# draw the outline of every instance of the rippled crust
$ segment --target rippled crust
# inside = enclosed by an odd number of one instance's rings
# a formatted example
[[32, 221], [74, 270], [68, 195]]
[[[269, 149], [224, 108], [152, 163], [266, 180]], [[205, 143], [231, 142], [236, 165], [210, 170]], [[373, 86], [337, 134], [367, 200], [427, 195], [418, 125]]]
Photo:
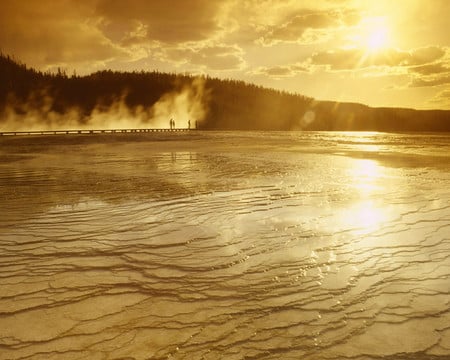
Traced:
[[0, 140], [0, 359], [229, 359], [447, 359], [450, 355], [449, 275], [450, 271], [450, 137], [442, 136], [324, 133], [210, 133], [185, 135], [130, 135], [120, 138], [104, 135], [87, 138], [45, 137]]

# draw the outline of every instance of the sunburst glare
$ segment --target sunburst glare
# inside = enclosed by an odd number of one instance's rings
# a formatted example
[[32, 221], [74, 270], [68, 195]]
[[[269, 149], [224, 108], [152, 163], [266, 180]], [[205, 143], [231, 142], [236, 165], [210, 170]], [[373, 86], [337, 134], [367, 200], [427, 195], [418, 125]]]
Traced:
[[382, 17], [370, 17], [362, 20], [357, 28], [358, 33], [352, 36], [351, 37], [352, 42], [360, 48], [364, 49], [370, 53], [374, 53], [379, 52], [386, 49], [390, 46], [390, 38], [389, 27], [386, 18]]
[[369, 200], [365, 200], [354, 204], [348, 208], [342, 213], [342, 217], [340, 220], [343, 226], [353, 228], [356, 233], [361, 234], [366, 234], [378, 230], [387, 217], [385, 210], [382, 206], [377, 205], [376, 201]]
[[378, 229], [387, 217], [385, 210], [376, 200], [375, 192], [380, 189], [383, 177], [383, 169], [376, 161], [365, 159], [359, 160], [352, 160], [352, 166], [349, 174], [352, 179], [352, 183], [354, 187], [359, 193], [359, 199], [353, 202], [343, 210], [339, 218], [340, 225], [346, 227], [351, 226], [359, 233], [368, 233]]
[[381, 176], [381, 171], [380, 167], [376, 161], [366, 159], [362, 159], [357, 162], [355, 167], [351, 170], [351, 174], [353, 178], [353, 182], [354, 186], [360, 190], [363, 195], [368, 195], [374, 191], [378, 187]]

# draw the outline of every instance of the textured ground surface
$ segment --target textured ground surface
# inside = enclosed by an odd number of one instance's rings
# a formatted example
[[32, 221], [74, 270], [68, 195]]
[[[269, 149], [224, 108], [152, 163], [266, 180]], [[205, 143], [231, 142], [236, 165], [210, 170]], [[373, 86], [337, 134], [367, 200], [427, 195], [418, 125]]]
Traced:
[[28, 138], [2, 137], [0, 146], [0, 359], [283, 359], [449, 359], [450, 350], [450, 136], [323, 133], [198, 133], [193, 134], [60, 136]]

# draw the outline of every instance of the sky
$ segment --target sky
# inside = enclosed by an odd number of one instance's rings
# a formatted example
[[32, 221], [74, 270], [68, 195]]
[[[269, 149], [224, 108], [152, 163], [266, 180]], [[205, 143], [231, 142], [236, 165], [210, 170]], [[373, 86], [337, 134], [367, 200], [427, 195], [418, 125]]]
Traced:
[[213, 77], [238, 79], [264, 86], [301, 94], [321, 100], [332, 100], [363, 103], [374, 107], [387, 106], [427, 109], [450, 109], [450, 34], [448, 22], [450, 15], [450, 0], [205, 0], [0, 0], [0, 50], [37, 69], [55, 71], [58, 67], [66, 70], [69, 75], [75, 72], [81, 75], [104, 69], [127, 71], [158, 71], [209, 75]]

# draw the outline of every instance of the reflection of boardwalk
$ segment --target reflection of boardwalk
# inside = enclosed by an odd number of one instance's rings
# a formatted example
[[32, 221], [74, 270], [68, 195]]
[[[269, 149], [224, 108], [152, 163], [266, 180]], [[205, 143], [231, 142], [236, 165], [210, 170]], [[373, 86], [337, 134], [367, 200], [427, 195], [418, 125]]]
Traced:
[[192, 131], [192, 129], [183, 128], [175, 129], [155, 129], [143, 128], [141, 129], [102, 129], [80, 130], [52, 130], [30, 131], [8, 131], [0, 132], [0, 136], [7, 135], [41, 135], [74, 134], [90, 134], [113, 133], [140, 133], [163, 132], [185, 132]]

